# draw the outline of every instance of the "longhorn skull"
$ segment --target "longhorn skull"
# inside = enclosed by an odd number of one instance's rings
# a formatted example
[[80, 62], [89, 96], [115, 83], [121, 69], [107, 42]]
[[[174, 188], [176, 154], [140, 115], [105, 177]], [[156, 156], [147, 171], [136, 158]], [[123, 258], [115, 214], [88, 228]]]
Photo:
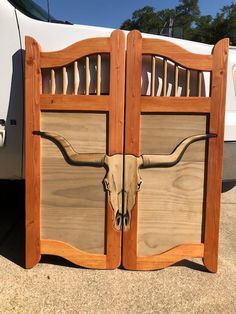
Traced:
[[[103, 181], [105, 188], [108, 192], [111, 205], [113, 209], [114, 225], [115, 229], [120, 230], [123, 226], [125, 230], [130, 229], [131, 217], [131, 212], [136, 202], [136, 196], [140, 188], [142, 181], [138, 169], [143, 168], [171, 167], [180, 161], [188, 146], [196, 141], [208, 139], [217, 136], [214, 134], [207, 134], [191, 136], [182, 141], [174, 150], [170, 155], [142, 155], [137, 157], [132, 155], [125, 155], [125, 160], [122, 154], [118, 154], [110, 156], [104, 154], [88, 153], [79, 153], [75, 151], [71, 145], [65, 138], [58, 134], [38, 131], [34, 131], [33, 134], [38, 135], [55, 143], [60, 150], [64, 158], [67, 163], [76, 166], [82, 166], [103, 167], [107, 170], [106, 175]], [[125, 161], [125, 179], [123, 185], [123, 162]], [[123, 201], [123, 194], [124, 196], [124, 204]]]

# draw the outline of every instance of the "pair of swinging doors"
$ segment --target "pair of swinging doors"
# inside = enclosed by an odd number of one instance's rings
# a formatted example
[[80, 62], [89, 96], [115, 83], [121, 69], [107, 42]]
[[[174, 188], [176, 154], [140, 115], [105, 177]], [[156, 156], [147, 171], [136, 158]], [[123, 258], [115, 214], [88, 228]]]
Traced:
[[38, 43], [30, 37], [26, 37], [26, 267], [30, 268], [40, 261], [41, 254], [57, 255], [83, 267], [102, 269], [113, 269], [122, 265], [126, 269], [140, 270], [159, 269], [188, 258], [203, 258], [206, 268], [214, 273], [217, 269], [218, 241], [224, 118], [228, 40], [222, 40], [215, 46], [211, 55], [194, 54], [168, 41], [143, 38], [138, 31], [131, 31], [126, 39], [123, 31], [117, 30], [108, 38], [93, 38], [80, 41], [62, 50], [53, 52], [42, 52]]

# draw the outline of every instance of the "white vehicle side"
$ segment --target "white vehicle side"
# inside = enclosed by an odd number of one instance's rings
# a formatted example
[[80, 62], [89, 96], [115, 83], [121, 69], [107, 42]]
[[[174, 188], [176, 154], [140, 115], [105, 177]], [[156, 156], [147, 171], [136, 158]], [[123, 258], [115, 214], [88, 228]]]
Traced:
[[[113, 29], [80, 25], [70, 25], [42, 22], [28, 17], [17, 10], [6, 0], [1, 0], [0, 5], [0, 27], [1, 41], [0, 58], [1, 62], [0, 71], [0, 143], [5, 130], [6, 134], [5, 143], [0, 149], [0, 179], [20, 179], [24, 178], [23, 155], [24, 150], [23, 145], [23, 135], [24, 123], [24, 54], [25, 36], [30, 36], [36, 39], [40, 44], [44, 51], [60, 50], [77, 41], [88, 38], [110, 36]], [[236, 99], [234, 83], [234, 74], [236, 63], [236, 50], [232, 46], [229, 53], [227, 85], [226, 107], [225, 130], [225, 142], [231, 142], [236, 141]], [[205, 44], [167, 37], [143, 34], [144, 37], [154, 37], [159, 38], [173, 42], [194, 53], [207, 54], [211, 54], [212, 46]], [[227, 179], [236, 179], [236, 177]], [[4, 120], [6, 122], [4, 127]], [[236, 168], [231, 164], [232, 167]]]

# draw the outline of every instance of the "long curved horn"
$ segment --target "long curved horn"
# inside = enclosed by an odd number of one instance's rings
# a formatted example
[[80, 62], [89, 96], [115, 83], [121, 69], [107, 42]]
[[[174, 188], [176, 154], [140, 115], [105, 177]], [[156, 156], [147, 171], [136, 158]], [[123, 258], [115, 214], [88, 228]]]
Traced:
[[69, 164], [77, 166], [87, 166], [100, 167], [104, 167], [105, 163], [105, 154], [93, 153], [79, 153], [75, 151], [70, 143], [62, 136], [58, 134], [49, 132], [34, 131], [33, 133], [34, 135], [38, 135], [53, 142], [58, 147], [62, 154], [66, 162]]
[[166, 167], [171, 167], [178, 163], [181, 159], [184, 153], [190, 144], [191, 144], [197, 141], [204, 140], [218, 136], [215, 134], [204, 134], [202, 135], [195, 135], [187, 138], [182, 141], [174, 150], [171, 154], [167, 155], [141, 155], [139, 158], [143, 160], [140, 160], [140, 168], [145, 168]]

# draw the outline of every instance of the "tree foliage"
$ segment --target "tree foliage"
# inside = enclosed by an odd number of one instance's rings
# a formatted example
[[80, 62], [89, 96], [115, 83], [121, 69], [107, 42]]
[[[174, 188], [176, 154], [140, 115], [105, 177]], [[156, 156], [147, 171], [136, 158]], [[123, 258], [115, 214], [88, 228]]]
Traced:
[[133, 12], [132, 17], [122, 23], [121, 28], [127, 30], [137, 29], [142, 32], [158, 34], [182, 38], [201, 42], [214, 44], [220, 39], [226, 37], [230, 37], [231, 44], [236, 45], [236, 6], [233, 2], [229, 5], [225, 6], [213, 17], [210, 15], [202, 16], [200, 10], [198, 0], [179, 0], [178, 4], [175, 8], [162, 10], [159, 11], [152, 7], [146, 6]]

